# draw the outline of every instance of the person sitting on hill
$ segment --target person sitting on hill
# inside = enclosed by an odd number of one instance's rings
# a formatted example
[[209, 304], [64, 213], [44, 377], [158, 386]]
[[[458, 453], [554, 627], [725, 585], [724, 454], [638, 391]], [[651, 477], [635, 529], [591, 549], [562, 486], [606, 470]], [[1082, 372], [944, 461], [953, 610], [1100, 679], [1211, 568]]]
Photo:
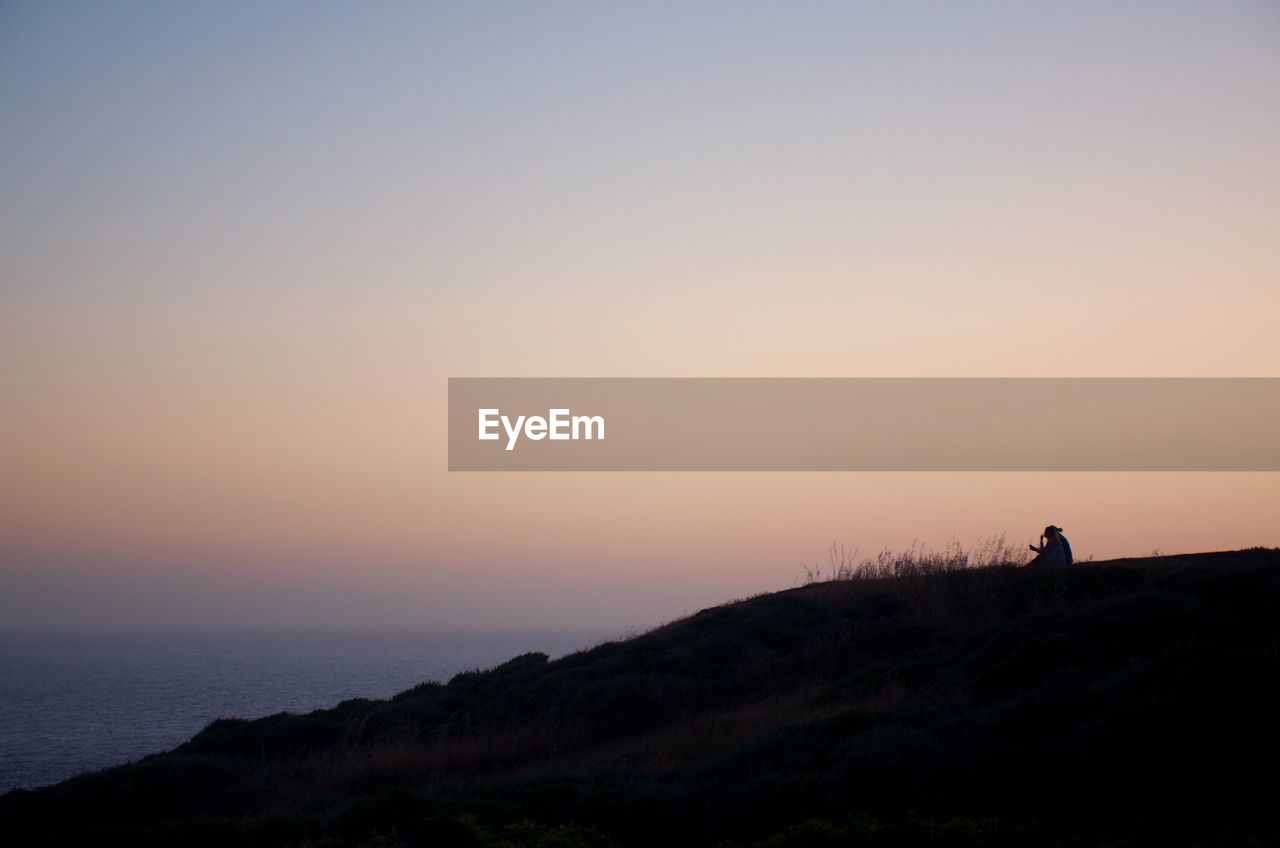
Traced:
[[1045, 529], [1040, 538], [1040, 546], [1031, 545], [1030, 549], [1038, 555], [1031, 561], [1030, 565], [1070, 565], [1073, 561], [1070, 545], [1061, 528], [1050, 524]]

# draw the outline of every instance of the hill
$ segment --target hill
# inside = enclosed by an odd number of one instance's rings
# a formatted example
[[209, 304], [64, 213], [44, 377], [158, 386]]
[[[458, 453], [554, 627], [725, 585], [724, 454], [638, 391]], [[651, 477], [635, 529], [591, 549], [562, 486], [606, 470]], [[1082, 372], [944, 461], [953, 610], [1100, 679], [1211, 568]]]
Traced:
[[1280, 550], [1255, 550], [1097, 562], [1057, 570], [1000, 566], [819, 583], [712, 608], [642, 635], [550, 661], [542, 654], [521, 655], [495, 668], [418, 686], [386, 701], [352, 700], [312, 714], [216, 721], [176, 750], [50, 787], [0, 796], [0, 829], [27, 844], [105, 844], [211, 846], [635, 846], [1038, 845], [1259, 845], [1280, 843], [1280, 820], [1274, 811], [1280, 694]]

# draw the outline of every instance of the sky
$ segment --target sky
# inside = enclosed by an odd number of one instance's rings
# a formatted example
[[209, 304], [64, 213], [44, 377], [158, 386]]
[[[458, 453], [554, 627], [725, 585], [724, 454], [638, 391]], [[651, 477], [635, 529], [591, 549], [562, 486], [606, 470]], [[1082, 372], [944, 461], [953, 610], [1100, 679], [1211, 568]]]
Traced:
[[1109, 557], [1277, 544], [1278, 473], [469, 474], [446, 471], [446, 379], [452, 376], [847, 377], [1280, 376], [1280, 7], [1265, 2], [977, 3], [48, 3], [2, 2], [0, 18], [0, 628], [253, 628], [444, 629], [645, 627], [736, 597], [792, 586], [834, 541], [865, 552], [1005, 534], [1020, 547], [1050, 521], [1065, 527], [1078, 556]]

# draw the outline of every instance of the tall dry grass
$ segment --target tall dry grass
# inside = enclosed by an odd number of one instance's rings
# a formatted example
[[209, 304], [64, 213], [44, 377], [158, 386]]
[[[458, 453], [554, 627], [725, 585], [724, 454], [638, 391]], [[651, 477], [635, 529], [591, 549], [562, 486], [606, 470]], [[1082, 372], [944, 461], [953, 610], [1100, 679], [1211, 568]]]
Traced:
[[858, 549], [851, 550], [842, 543], [833, 542], [829, 550], [827, 563], [804, 564], [804, 585], [833, 581], [916, 577], [972, 569], [1025, 564], [1029, 559], [1029, 553], [1018, 548], [1002, 534], [981, 538], [967, 548], [955, 539], [939, 550], [915, 541], [906, 550], [894, 551], [886, 548], [874, 557], [860, 557]]

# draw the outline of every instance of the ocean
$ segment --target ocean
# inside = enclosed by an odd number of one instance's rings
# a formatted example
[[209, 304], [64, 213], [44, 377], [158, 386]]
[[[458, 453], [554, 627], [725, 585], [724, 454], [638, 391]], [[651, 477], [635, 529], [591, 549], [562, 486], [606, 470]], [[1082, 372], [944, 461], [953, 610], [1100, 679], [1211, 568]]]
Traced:
[[252, 632], [200, 633], [0, 633], [0, 793], [17, 787], [33, 787], [126, 762], [179, 745], [218, 717], [258, 717], [283, 711], [302, 712], [330, 706], [352, 697], [385, 698], [427, 680], [445, 681], [462, 670], [491, 667], [527, 651], [542, 651], [556, 658], [618, 634], [540, 631], [476, 633], [274, 633]]

